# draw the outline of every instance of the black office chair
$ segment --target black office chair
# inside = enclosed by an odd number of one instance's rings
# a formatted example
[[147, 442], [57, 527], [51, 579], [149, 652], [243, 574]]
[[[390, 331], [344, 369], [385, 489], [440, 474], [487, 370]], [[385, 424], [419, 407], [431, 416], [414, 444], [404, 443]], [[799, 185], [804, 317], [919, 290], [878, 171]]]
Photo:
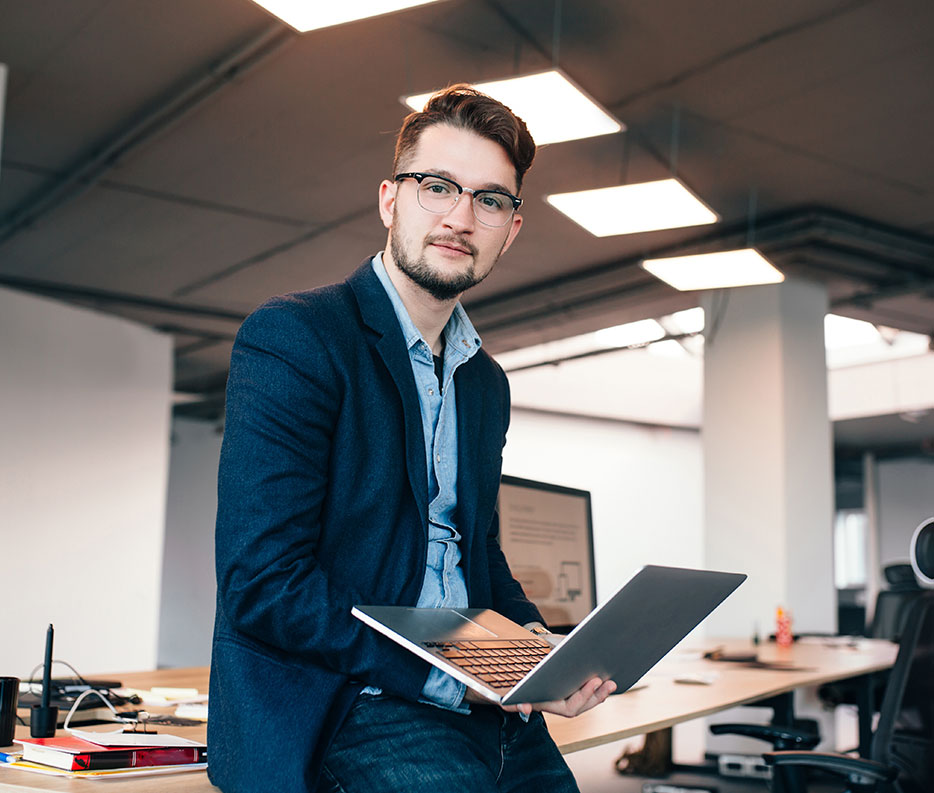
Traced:
[[923, 590], [916, 579], [910, 563], [889, 564], [882, 570], [888, 584], [888, 588], [879, 592], [872, 621], [867, 633], [868, 637], [887, 639], [897, 642], [905, 625], [910, 606]]
[[803, 793], [807, 788], [805, 770], [818, 769], [845, 778], [851, 793], [931, 793], [934, 789], [934, 592], [924, 592], [913, 604], [900, 642], [898, 654], [889, 679], [869, 759], [839, 754], [801, 751], [783, 751], [764, 754], [765, 762], [775, 769], [775, 793]]
[[[887, 565], [882, 569], [888, 588], [878, 592], [872, 622], [865, 628], [865, 635], [871, 638], [882, 639], [898, 642], [912, 604], [923, 591], [916, 578], [911, 565], [907, 562]], [[859, 689], [853, 682], [844, 680], [823, 685], [818, 690], [818, 698], [830, 708], [842, 705], [857, 705], [859, 701]], [[871, 687], [870, 699], [874, 712], [878, 712], [881, 705], [889, 672], [886, 670], [873, 674], [869, 683]], [[868, 746], [862, 748], [868, 751]]]

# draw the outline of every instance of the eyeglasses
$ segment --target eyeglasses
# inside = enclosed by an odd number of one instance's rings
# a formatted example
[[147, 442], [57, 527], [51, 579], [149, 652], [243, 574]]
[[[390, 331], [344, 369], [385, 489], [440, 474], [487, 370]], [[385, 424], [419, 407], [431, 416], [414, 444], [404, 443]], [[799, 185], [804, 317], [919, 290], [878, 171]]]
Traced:
[[472, 197], [472, 210], [477, 220], [484, 225], [491, 227], [501, 227], [507, 225], [522, 203], [521, 199], [505, 191], [493, 190], [475, 190], [463, 187], [453, 180], [434, 174], [418, 172], [398, 173], [394, 178], [394, 182], [409, 178], [418, 182], [417, 199], [421, 209], [438, 214], [445, 214], [453, 209], [463, 194], [468, 192]]

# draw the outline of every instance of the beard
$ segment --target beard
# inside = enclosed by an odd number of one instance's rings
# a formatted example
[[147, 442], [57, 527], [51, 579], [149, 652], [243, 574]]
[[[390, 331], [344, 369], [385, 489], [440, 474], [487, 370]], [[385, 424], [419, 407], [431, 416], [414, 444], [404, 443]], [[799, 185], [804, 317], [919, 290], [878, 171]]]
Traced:
[[[423, 289], [439, 301], [449, 301], [457, 297], [479, 283], [492, 271], [492, 267], [480, 277], [476, 275], [475, 262], [471, 261], [464, 271], [446, 276], [431, 267], [423, 253], [417, 258], [411, 257], [396, 234], [392, 234], [390, 240], [390, 250], [396, 266], [414, 283]], [[467, 248], [475, 260], [477, 253], [476, 247], [465, 240], [455, 237], [427, 236], [425, 240], [425, 246], [440, 241], [448, 241]]]

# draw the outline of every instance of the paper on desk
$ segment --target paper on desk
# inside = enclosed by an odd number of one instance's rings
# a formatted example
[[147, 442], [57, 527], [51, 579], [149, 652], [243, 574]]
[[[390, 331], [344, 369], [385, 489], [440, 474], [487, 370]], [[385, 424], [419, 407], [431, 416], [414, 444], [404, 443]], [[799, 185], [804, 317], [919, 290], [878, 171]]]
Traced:
[[138, 696], [144, 705], [157, 706], [164, 707], [186, 703], [199, 703], [208, 701], [208, 694], [201, 694], [195, 689], [166, 688], [154, 687], [150, 690], [145, 690], [129, 688], [120, 688], [115, 692], [123, 696], [128, 697], [134, 694]]
[[74, 729], [68, 731], [76, 737], [105, 747], [175, 747], [204, 746], [202, 742], [195, 741], [175, 735], [159, 733], [98, 732]]
[[833, 647], [858, 648], [861, 644], [859, 637], [842, 635], [840, 636], [802, 636], [797, 640], [800, 645], [815, 645]]
[[176, 717], [185, 718], [198, 719], [204, 721], [208, 719], [208, 703], [183, 703], [176, 708], [175, 713]]

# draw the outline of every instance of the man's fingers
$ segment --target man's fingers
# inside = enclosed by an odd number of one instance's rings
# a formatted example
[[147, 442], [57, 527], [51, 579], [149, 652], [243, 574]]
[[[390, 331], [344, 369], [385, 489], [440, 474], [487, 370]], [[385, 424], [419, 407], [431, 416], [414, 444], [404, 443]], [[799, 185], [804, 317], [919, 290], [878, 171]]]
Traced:
[[569, 717], [573, 717], [589, 710], [602, 702], [616, 690], [616, 685], [612, 680], [603, 681], [599, 678], [591, 678], [581, 688], [566, 699], [529, 705], [518, 706], [523, 713], [530, 713], [532, 709]]
[[516, 705], [501, 705], [503, 710], [530, 715], [533, 710], [571, 717], [581, 714], [601, 703], [610, 695], [616, 691], [617, 685], [611, 680], [604, 681], [599, 678], [592, 678], [566, 699], [548, 702], [534, 703], [524, 703]]

